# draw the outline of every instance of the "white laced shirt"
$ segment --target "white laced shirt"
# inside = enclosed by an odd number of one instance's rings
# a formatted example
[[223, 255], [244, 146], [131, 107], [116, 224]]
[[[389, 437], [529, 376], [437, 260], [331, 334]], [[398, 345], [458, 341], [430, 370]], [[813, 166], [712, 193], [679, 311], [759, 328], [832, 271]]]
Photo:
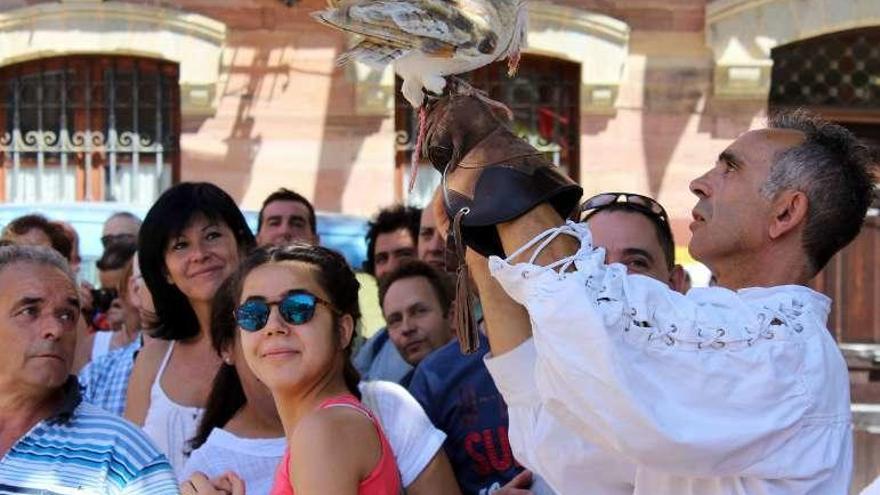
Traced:
[[[628, 481], [634, 495], [795, 495], [848, 494], [852, 465], [852, 440], [848, 372], [844, 361], [826, 325], [831, 300], [801, 285], [731, 291], [723, 288], [692, 289], [685, 297], [650, 277], [627, 274], [623, 264], [604, 265], [605, 250], [593, 248], [587, 225], [570, 223], [537, 236], [519, 251], [538, 245], [537, 253], [558, 235], [573, 235], [581, 244], [577, 254], [542, 268], [532, 261], [515, 265], [494, 256], [489, 260], [491, 273], [511, 297], [528, 309], [534, 337], [501, 357], [487, 357], [487, 365], [510, 410], [510, 440], [517, 460], [544, 477], [560, 495], [624, 493]], [[627, 473], [627, 462], [635, 469]]]

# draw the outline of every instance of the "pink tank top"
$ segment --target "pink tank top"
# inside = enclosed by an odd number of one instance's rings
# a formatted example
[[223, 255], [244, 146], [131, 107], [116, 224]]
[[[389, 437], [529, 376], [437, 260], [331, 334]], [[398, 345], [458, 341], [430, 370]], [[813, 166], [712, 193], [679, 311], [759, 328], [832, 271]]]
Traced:
[[[379, 460], [374, 468], [365, 479], [360, 482], [357, 495], [397, 495], [401, 493], [401, 483], [399, 473], [393, 453], [380, 425], [371, 412], [367, 409], [354, 397], [349, 394], [328, 399], [321, 403], [317, 409], [325, 409], [331, 407], [350, 407], [366, 415], [374, 425], [381, 444], [381, 454]], [[290, 479], [290, 450], [286, 447], [283, 459], [277, 468], [274, 481], [270, 495], [295, 495]]]

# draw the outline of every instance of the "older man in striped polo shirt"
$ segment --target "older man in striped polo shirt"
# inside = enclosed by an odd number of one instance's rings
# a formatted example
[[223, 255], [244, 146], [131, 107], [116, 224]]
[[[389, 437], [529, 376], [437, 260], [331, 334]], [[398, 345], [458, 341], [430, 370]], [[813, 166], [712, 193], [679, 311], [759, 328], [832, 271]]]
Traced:
[[0, 249], [0, 457], [0, 494], [40, 493], [45, 495], [81, 493], [86, 494], [178, 494], [173, 473], [165, 457], [157, 451], [144, 434], [130, 423], [94, 406], [81, 402], [78, 382], [70, 373], [75, 341], [75, 327], [80, 314], [78, 295], [74, 278], [66, 262], [56, 253], [48, 248], [28, 246], [7, 246]]

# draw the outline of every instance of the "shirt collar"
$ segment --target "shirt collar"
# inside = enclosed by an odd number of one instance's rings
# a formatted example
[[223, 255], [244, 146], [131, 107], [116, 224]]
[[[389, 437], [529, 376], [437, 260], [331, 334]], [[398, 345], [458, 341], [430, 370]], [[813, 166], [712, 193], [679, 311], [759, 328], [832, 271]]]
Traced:
[[756, 287], [741, 289], [736, 292], [745, 300], [757, 300], [781, 297], [801, 299], [803, 303], [813, 308], [819, 316], [826, 317], [830, 313], [831, 299], [823, 294], [804, 286], [798, 285], [783, 285], [771, 287]]
[[82, 400], [82, 395], [80, 385], [78, 380], [75, 375], [70, 375], [67, 380], [61, 388], [62, 397], [62, 401], [59, 407], [47, 421], [54, 423], [67, 423], [71, 418], [75, 410], [80, 404]]

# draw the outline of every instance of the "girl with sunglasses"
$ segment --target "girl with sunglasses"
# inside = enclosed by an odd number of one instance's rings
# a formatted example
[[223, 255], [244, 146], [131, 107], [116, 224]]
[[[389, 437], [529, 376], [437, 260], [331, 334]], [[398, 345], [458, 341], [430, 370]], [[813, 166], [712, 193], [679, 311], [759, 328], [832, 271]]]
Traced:
[[[269, 494], [277, 467], [284, 456], [286, 441], [282, 424], [269, 389], [258, 380], [244, 359], [240, 333], [232, 310], [238, 304], [238, 295], [232, 295], [233, 276], [218, 290], [213, 304], [211, 334], [213, 346], [224, 361], [217, 373], [197, 435], [192, 441], [193, 450], [181, 473], [183, 493], [215, 494], [237, 477], [249, 493]], [[435, 427], [417, 401], [402, 387], [394, 383], [378, 381], [361, 381], [358, 386], [362, 402], [380, 420], [398, 465], [402, 483], [409, 495], [459, 495], [460, 491], [443, 446], [446, 435]]]
[[238, 303], [235, 313], [243, 357], [256, 376], [272, 393], [287, 438], [287, 452], [278, 467], [271, 494], [311, 494], [394, 495], [401, 491], [400, 477], [391, 448], [377, 419], [359, 401], [359, 376], [350, 361], [352, 336], [360, 313], [358, 301], [359, 284], [342, 255], [321, 247], [296, 245], [257, 251], [245, 260], [232, 282], [232, 291]]
[[143, 278], [154, 300], [158, 326], [137, 356], [129, 383], [125, 412], [126, 418], [140, 425], [169, 460], [177, 473], [182, 468], [187, 456], [189, 439], [193, 437], [220, 360], [211, 345], [209, 334], [212, 301], [218, 288], [235, 270], [254, 244], [254, 238], [234, 200], [217, 186], [207, 183], [181, 183], [164, 192], [148, 212], [139, 232], [139, 263]]

